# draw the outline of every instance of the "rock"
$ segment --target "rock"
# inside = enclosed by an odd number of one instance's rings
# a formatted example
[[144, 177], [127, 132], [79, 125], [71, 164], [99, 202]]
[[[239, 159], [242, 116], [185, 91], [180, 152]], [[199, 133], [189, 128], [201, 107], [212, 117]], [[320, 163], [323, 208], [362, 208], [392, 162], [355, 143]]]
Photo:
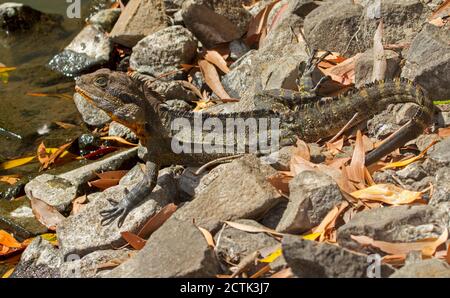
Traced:
[[280, 148], [280, 150], [270, 154], [266, 156], [262, 156], [260, 159], [262, 163], [270, 164], [273, 168], [279, 171], [288, 171], [290, 162], [292, 156], [292, 152], [293, 146], [287, 146]]
[[245, 54], [250, 51], [250, 49], [245, 43], [243, 40], [234, 40], [229, 43], [230, 54], [230, 58], [235, 61], [242, 57]]
[[343, 200], [342, 195], [339, 188], [332, 178], [325, 174], [312, 171], [303, 171], [292, 179], [289, 183], [290, 196], [289, 197], [289, 202], [276, 230], [280, 232], [294, 234], [300, 234], [318, 225], [326, 215], [331, 210]]
[[34, 9], [27, 5], [11, 2], [7, 2], [0, 5], [0, 32], [5, 33], [8, 35], [14, 32], [24, 32], [28, 31], [33, 28], [38, 24], [45, 26], [41, 30], [49, 29], [60, 25], [63, 19], [62, 16], [55, 15], [51, 14], [46, 14]]
[[404, 168], [400, 170], [396, 171], [396, 175], [406, 182], [406, 183], [410, 184], [415, 181], [419, 181], [426, 177], [427, 173], [420, 163], [415, 162], [415, 163], [410, 164]]
[[182, 15], [184, 23], [189, 30], [193, 33], [206, 48], [211, 48], [218, 44], [232, 41], [239, 38], [244, 35], [251, 18], [251, 14], [242, 6], [242, 1], [236, 0], [188, 0], [183, 3], [182, 10]]
[[125, 243], [120, 233], [127, 231], [137, 233], [139, 230], [148, 219], [166, 205], [172, 202], [172, 198], [176, 196], [173, 177], [171, 172], [163, 170], [159, 172], [158, 183], [153, 192], [143, 199], [141, 204], [129, 213], [122, 227], [118, 229], [116, 221], [107, 226], [101, 226], [101, 220], [100, 211], [112, 207], [106, 199], [112, 199], [118, 202], [125, 197], [125, 189], [132, 189], [140, 179], [136, 179], [133, 185], [127, 187], [120, 185], [109, 188], [102, 192], [88, 195], [89, 204], [78, 213], [70, 216], [57, 226], [57, 234], [61, 251], [64, 257], [71, 254], [76, 254], [82, 257], [94, 251], [108, 249], [112, 246], [119, 247]]
[[[156, 32], [146, 37], [137, 43], [133, 50], [130, 60], [131, 67], [141, 73], [146, 73], [156, 77], [175, 71], [179, 70], [180, 64], [188, 64], [192, 62], [197, 52], [197, 42], [193, 35], [188, 30], [181, 26], [172, 26]], [[173, 76], [168, 77], [173, 79]]]
[[[372, 46], [374, 33], [377, 27], [377, 23], [370, 14], [372, 2], [366, 1], [363, 6], [350, 0], [339, 0], [337, 1], [330, 1], [325, 5], [321, 5], [306, 16], [305, 21], [305, 35], [312, 47], [345, 53], [351, 56], [359, 52], [363, 52]], [[388, 44], [393, 44], [401, 42], [409, 42], [420, 29], [428, 14], [428, 11], [420, 0], [407, 0], [403, 1], [387, 0], [383, 0], [381, 7], [379, 17], [383, 18], [384, 26], [383, 41]], [[338, 36], [334, 32], [339, 32]]]
[[109, 62], [112, 51], [112, 44], [107, 34], [96, 27], [92, 25], [88, 25], [82, 30], [62, 52], [54, 56], [48, 64], [50, 68], [67, 76], [72, 77], [80, 75], [105, 65]]
[[391, 103], [385, 110], [378, 114], [373, 117], [367, 121], [367, 125], [368, 133], [369, 137], [373, 137], [380, 140], [385, 138], [399, 129], [400, 125], [396, 124], [396, 119], [394, 112], [396, 108], [401, 108], [402, 104], [395, 105]]
[[100, 127], [111, 121], [111, 119], [107, 114], [107, 113], [100, 109], [96, 107], [83, 98], [79, 93], [75, 93], [73, 98], [76, 106], [81, 115], [84, 122], [91, 126]]
[[310, 0], [300, 0], [296, 1], [289, 1], [288, 4], [288, 10], [289, 12], [297, 15], [303, 18], [305, 18], [308, 14], [319, 6], [316, 1]]
[[107, 9], [101, 10], [97, 13], [89, 18], [88, 23], [98, 27], [102, 29], [102, 30], [106, 32], [110, 32], [118, 19], [121, 13], [121, 9], [119, 8], [110, 8], [112, 9]]
[[144, 248], [137, 253], [132, 259], [122, 264], [110, 272], [106, 277], [126, 277], [143, 278], [158, 277], [168, 278], [172, 277], [183, 278], [214, 277], [219, 273], [220, 267], [213, 251], [208, 245], [203, 235], [198, 228], [189, 221], [184, 222], [171, 218], [152, 234]]
[[31, 242], [22, 254], [19, 262], [11, 276], [13, 278], [60, 278], [59, 268], [60, 268], [62, 261], [58, 250], [49, 242], [38, 236]]
[[[356, 60], [355, 69], [355, 77], [356, 87], [358, 88], [366, 84], [373, 82], [372, 78], [374, 61], [373, 56], [373, 49], [371, 48], [365, 52]], [[401, 60], [399, 54], [394, 51], [390, 50], [385, 50], [384, 53], [387, 62], [387, 66], [385, 74], [385, 79], [389, 80], [399, 76], [398, 75], [400, 70], [399, 65]]]
[[[279, 202], [280, 196], [275, 189], [265, 178], [275, 173], [275, 170], [269, 166], [261, 163], [258, 158], [252, 155], [247, 155], [228, 164], [219, 166], [223, 169], [202, 191], [198, 193], [190, 203], [178, 209], [173, 216], [178, 219], [188, 221], [195, 220], [196, 224], [211, 231], [215, 231], [220, 227], [221, 221], [243, 219], [258, 219], [268, 210], [273, 206]], [[209, 179], [207, 174], [202, 180]]]
[[29, 200], [25, 197], [21, 197], [10, 201], [4, 200], [0, 200], [0, 229], [5, 230], [13, 234], [15, 238], [21, 241], [46, 232], [47, 228], [41, 224], [35, 217], [32, 211]]
[[436, 118], [437, 118], [435, 122], [437, 122], [439, 127], [445, 127], [450, 126], [450, 112], [441, 111], [440, 110], [436, 116]]
[[[209, 174], [205, 172], [199, 175], [194, 175], [198, 168], [188, 167], [187, 167], [179, 177], [177, 178], [178, 182], [178, 189], [190, 197], [194, 196], [201, 180], [204, 176]], [[214, 171], [213, 169], [210, 173]]]
[[[283, 255], [287, 263], [295, 275], [301, 278], [357, 278], [372, 277], [373, 271], [372, 266], [375, 265], [367, 255], [359, 254], [337, 246], [325, 243], [320, 243], [303, 239], [297, 236], [288, 235], [282, 238], [282, 249]], [[386, 265], [381, 265], [379, 277], [388, 277], [394, 270]]]
[[278, 204], [270, 209], [259, 222], [263, 225], [274, 230], [275, 230], [279, 223], [283, 215], [286, 210], [288, 204], [288, 200], [283, 200]]
[[114, 42], [130, 48], [136, 45], [137, 42], [146, 36], [165, 28], [167, 25], [167, 18], [165, 14], [165, 8], [163, 0], [130, 0], [111, 31], [110, 36]]
[[370, 253], [374, 252], [374, 248], [365, 248], [351, 239], [351, 235], [363, 235], [377, 240], [389, 242], [412, 242], [427, 238], [440, 237], [443, 228], [448, 224], [448, 215], [436, 208], [428, 205], [410, 206], [404, 206], [394, 206], [383, 208], [378, 208], [365, 211], [358, 213], [348, 222], [337, 229], [337, 240], [340, 246], [357, 251], [362, 251]]
[[436, 259], [429, 259], [427, 260], [423, 260], [419, 262], [405, 265], [389, 277], [393, 278], [450, 278], [450, 266], [443, 261]]
[[130, 142], [134, 143], [138, 143], [138, 138], [133, 131], [132, 131], [127, 127], [117, 122], [113, 121], [112, 121], [109, 126], [108, 136], [117, 136], [125, 139]]
[[64, 212], [70, 204], [73, 199], [77, 197], [78, 188], [77, 185], [72, 184], [69, 180], [53, 175], [49, 174], [43, 174], [38, 176], [28, 183], [25, 187], [25, 192], [29, 198], [35, 198], [42, 199], [46, 203], [56, 208], [60, 212]]
[[450, 138], [447, 137], [430, 148], [428, 152], [427, 151], [430, 160], [431, 160], [436, 164], [441, 166], [441, 167], [450, 165], [450, 150], [448, 150], [448, 149], [450, 145]]
[[254, 67], [256, 50], [252, 50], [242, 57], [231, 66], [230, 72], [223, 76], [221, 81], [224, 88], [231, 97], [236, 98], [240, 98], [246, 90], [247, 87], [252, 84], [253, 79], [252, 72], [252, 68]]
[[[165, 104], [171, 104], [167, 101], [173, 100], [177, 100], [177, 104], [183, 101], [193, 101], [197, 100], [198, 98], [193, 92], [185, 88], [183, 82], [175, 80], [173, 81], [165, 81], [159, 80], [157, 84], [154, 85], [154, 90], [160, 94], [166, 99]], [[189, 106], [189, 110], [191, 110], [190, 105], [184, 102], [184, 108]], [[181, 107], [177, 106], [177, 108], [183, 108]]]
[[[450, 214], [450, 167], [444, 167], [437, 170], [436, 175], [436, 184], [434, 184], [433, 193], [429, 202], [429, 205], [434, 206], [439, 209], [444, 210], [445, 213]], [[449, 230], [450, 228], [450, 220], [448, 223]]]
[[439, 136], [438, 134], [423, 134], [421, 135], [415, 139], [415, 143], [418, 149], [418, 150], [422, 151], [426, 149], [432, 142], [437, 141], [439, 141], [438, 142], [442, 140]]
[[74, 258], [73, 260], [64, 262], [60, 268], [60, 273], [62, 278], [85, 278], [100, 277], [110, 272], [113, 268], [109, 267], [101, 268], [101, 266], [110, 262], [123, 262], [127, 260], [136, 253], [127, 249], [120, 249], [118, 250], [103, 250], [95, 251], [79, 259]]
[[115, 154], [68, 172], [58, 175], [45, 174], [38, 176], [25, 185], [25, 192], [28, 197], [33, 197], [39, 199], [56, 208], [58, 211], [63, 212], [69, 207], [73, 199], [75, 199], [82, 188], [89, 181], [96, 177], [95, 172], [100, 173], [105, 171], [116, 170], [137, 156], [137, 148], [132, 148]]
[[424, 89], [428, 91], [430, 98], [434, 100], [442, 100], [450, 97], [450, 92], [448, 86], [450, 83], [450, 73], [447, 71], [450, 67], [450, 45], [447, 43], [450, 38], [450, 26], [444, 26], [440, 28], [430, 24], [426, 24], [417, 36], [413, 40], [406, 56], [406, 63], [402, 72], [402, 76], [414, 81], [421, 85]]
[[[236, 229], [227, 225], [226, 227], [215, 235], [216, 251], [220, 257], [228, 262], [237, 264], [246, 256], [260, 249], [278, 244], [277, 240], [265, 233], [250, 233]], [[235, 222], [255, 227], [264, 227], [256, 221], [251, 220], [242, 219]]]
[[163, 104], [171, 108], [176, 109], [182, 111], [190, 111], [193, 109], [186, 101], [182, 100], [168, 100], [163, 103]]

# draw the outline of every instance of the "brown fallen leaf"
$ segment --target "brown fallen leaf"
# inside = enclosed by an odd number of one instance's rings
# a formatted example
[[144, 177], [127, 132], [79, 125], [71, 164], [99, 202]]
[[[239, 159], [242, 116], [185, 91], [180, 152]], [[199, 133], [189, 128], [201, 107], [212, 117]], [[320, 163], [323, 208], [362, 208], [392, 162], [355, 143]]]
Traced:
[[40, 169], [41, 170], [46, 170], [60, 158], [73, 143], [77, 138], [76, 138], [71, 141], [61, 146], [46, 159], [45, 160]]
[[354, 56], [332, 67], [324, 69], [320, 68], [324, 74], [330, 76], [332, 80], [340, 83], [346, 86], [355, 84], [355, 68], [356, 62], [362, 54], [359, 53]]
[[361, 131], [358, 130], [356, 136], [356, 140], [353, 153], [351, 162], [347, 169], [348, 178], [355, 183], [358, 188], [363, 188], [365, 185], [365, 153], [363, 140]]
[[101, 173], [95, 173], [97, 177], [101, 178], [99, 179], [87, 182], [89, 183], [87, 184], [92, 187], [93, 186], [98, 188], [102, 190], [104, 190], [113, 186], [118, 185], [118, 182], [119, 184], [121, 178], [129, 171], [125, 170], [118, 170], [116, 171], [109, 171]]
[[215, 244], [214, 239], [210, 232], [207, 230], [201, 227], [197, 226], [197, 227], [201, 232], [205, 238], [205, 239], [210, 247], [215, 248]]
[[146, 244], [146, 240], [143, 239], [137, 235], [131, 232], [121, 232], [121, 236], [135, 249], [137, 250], [141, 250], [145, 245]]
[[367, 188], [355, 191], [351, 193], [352, 196], [358, 199], [368, 200], [381, 202], [392, 205], [398, 205], [409, 204], [422, 199], [422, 193], [420, 192], [411, 191], [404, 189], [392, 184], [376, 184]]
[[414, 157], [404, 160], [396, 162], [393, 162], [386, 165], [382, 168], [383, 170], [386, 169], [392, 168], [403, 167], [408, 165], [424, 157], [428, 150], [438, 142], [435, 140], [429, 145], [418, 155]]
[[162, 208], [159, 212], [150, 218], [147, 222], [142, 228], [137, 235], [142, 238], [144, 239], [148, 239], [152, 233], [158, 229], [177, 209], [177, 207], [175, 204], [171, 203]]
[[76, 125], [69, 123], [62, 122], [58, 121], [55, 121], [55, 125], [56, 124], [62, 128], [67, 129], [74, 128], [78, 127]]
[[132, 143], [128, 141], [121, 137], [117, 136], [105, 136], [100, 138], [102, 139], [100, 140], [110, 140], [118, 142], [118, 143], [126, 145], [135, 147], [139, 145], [138, 144]]
[[3, 175], [5, 176], [0, 176], [0, 182], [4, 182], [9, 184], [12, 185], [16, 184], [16, 183], [20, 180], [19, 175]]
[[267, 31], [267, 25], [268, 17], [270, 12], [273, 8], [280, 0], [275, 0], [268, 4], [255, 16], [253, 18], [250, 22], [248, 28], [245, 40], [247, 44], [251, 45], [258, 44], [262, 40], [261, 36], [262, 36], [264, 31]]
[[0, 245], [6, 246], [10, 248], [20, 248], [22, 247], [21, 243], [16, 240], [12, 235], [7, 232], [3, 230], [0, 230]]
[[381, 19], [378, 26], [373, 38], [373, 64], [372, 81], [382, 80], [386, 79], [385, 78], [387, 67], [387, 62], [383, 44], [382, 40], [384, 29], [383, 24], [383, 20]]
[[55, 208], [56, 207], [51, 206], [44, 202], [32, 196], [32, 193], [30, 196], [31, 205], [33, 213], [38, 221], [48, 228], [49, 230], [56, 231], [56, 226], [66, 218]]
[[207, 50], [204, 56], [204, 59], [213, 64], [223, 72], [226, 74], [230, 72], [230, 69], [229, 69], [225, 60], [217, 51], [213, 50]]
[[224, 99], [231, 98], [228, 94], [223, 87], [216, 69], [214, 65], [205, 60], [202, 59], [198, 61], [199, 66], [202, 73], [206, 83], [216, 95], [220, 98]]
[[398, 255], [407, 254], [412, 251], [422, 251], [422, 254], [426, 257], [432, 257], [438, 247], [447, 241], [448, 237], [448, 231], [445, 227], [443, 233], [437, 238], [429, 239], [425, 239], [421, 241], [412, 242], [406, 243], [394, 243], [382, 241], [378, 241], [366, 236], [359, 236], [351, 235], [351, 238], [357, 242], [362, 245], [371, 246], [378, 248], [384, 252], [389, 254]]
[[239, 223], [229, 221], [225, 221], [226, 224], [236, 229], [241, 230], [246, 232], [255, 233], [267, 233], [271, 235], [279, 236], [283, 236], [285, 234], [277, 232], [274, 230], [264, 227], [256, 227]]
[[322, 221], [316, 228], [312, 229], [312, 233], [320, 233], [319, 241], [322, 242], [326, 240], [335, 240], [330, 238], [330, 235], [333, 229], [335, 229], [336, 225], [336, 221], [342, 213], [346, 210], [349, 205], [348, 201], [343, 201], [342, 203], [337, 206], [336, 206], [330, 211], [328, 213]]

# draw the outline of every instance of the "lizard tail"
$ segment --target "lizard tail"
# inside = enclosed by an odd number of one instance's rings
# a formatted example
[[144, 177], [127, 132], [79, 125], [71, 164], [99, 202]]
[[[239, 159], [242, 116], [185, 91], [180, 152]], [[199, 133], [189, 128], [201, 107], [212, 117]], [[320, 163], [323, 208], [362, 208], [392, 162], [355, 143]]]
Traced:
[[409, 121], [396, 132], [387, 138], [381, 145], [366, 156], [365, 164], [370, 165], [389, 153], [402, 146], [409, 141], [415, 138], [422, 133], [425, 128], [431, 123], [434, 111], [434, 106], [432, 101], [427, 95], [425, 91], [420, 85], [416, 84], [411, 81], [402, 78], [391, 81], [378, 81], [366, 86], [362, 92], [369, 96], [374, 93], [379, 93], [380, 100], [374, 104], [378, 106], [377, 110], [380, 111], [390, 104], [405, 103], [409, 102], [417, 105], [416, 112]]

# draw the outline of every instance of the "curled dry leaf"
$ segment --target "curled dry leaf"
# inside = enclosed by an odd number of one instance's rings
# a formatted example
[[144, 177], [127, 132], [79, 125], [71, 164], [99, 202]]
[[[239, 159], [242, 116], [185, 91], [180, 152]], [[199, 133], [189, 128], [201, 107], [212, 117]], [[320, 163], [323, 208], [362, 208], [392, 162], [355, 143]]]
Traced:
[[199, 64], [200, 68], [206, 83], [211, 89], [219, 98], [226, 99], [231, 98], [227, 93], [223, 87], [216, 69], [213, 64], [212, 64], [205, 60], [199, 60], [198, 64]]
[[358, 130], [356, 137], [356, 140], [353, 153], [351, 162], [347, 169], [348, 178], [355, 183], [357, 187], [361, 188], [365, 186], [365, 153], [363, 140], [361, 131]]
[[430, 239], [425, 239], [421, 241], [405, 243], [394, 243], [382, 241], [378, 241], [366, 236], [359, 236], [351, 235], [351, 238], [362, 245], [368, 246], [372, 246], [378, 248], [384, 252], [389, 254], [398, 255], [405, 255], [412, 251], [422, 251], [422, 254], [427, 257], [431, 257], [435, 253], [437, 248], [448, 240], [448, 231], [445, 227], [443, 232], [438, 238]]
[[266, 233], [277, 236], [282, 236], [285, 234], [277, 232], [274, 230], [264, 227], [256, 227], [239, 223], [229, 221], [225, 221], [225, 223], [234, 228], [240, 230], [247, 232], [254, 233]]
[[382, 168], [383, 170], [386, 169], [392, 168], [403, 167], [408, 165], [424, 157], [427, 152], [433, 145], [437, 143], [437, 141], [435, 140], [429, 145], [418, 155], [414, 157], [404, 160], [396, 162], [393, 162], [386, 165]]
[[376, 184], [367, 188], [356, 191], [350, 194], [354, 197], [360, 199], [382, 202], [388, 204], [395, 205], [409, 204], [422, 199], [422, 192], [409, 191], [392, 184]]
[[229, 69], [225, 60], [222, 55], [220, 55], [217, 51], [213, 50], [207, 50], [204, 56], [204, 60], [205, 59], [208, 61], [213, 64], [223, 72], [226, 74], [229, 73], [230, 69]]
[[342, 203], [337, 206], [336, 206], [330, 211], [328, 213], [319, 225], [311, 231], [315, 234], [317, 233], [320, 234], [319, 241], [322, 242], [326, 240], [335, 240], [330, 237], [332, 233], [336, 226], [336, 221], [342, 213], [346, 210], [349, 205], [348, 201], [343, 201]]
[[129, 171], [125, 170], [119, 170], [115, 171], [109, 171], [101, 173], [95, 173], [100, 179], [88, 182], [89, 186], [94, 186], [102, 190], [104, 190], [110, 187], [117, 185], [120, 181], [120, 179]]
[[16, 240], [12, 235], [7, 232], [3, 230], [0, 230], [0, 245], [9, 247], [10, 248], [20, 248], [22, 247], [21, 243]]
[[360, 58], [361, 54], [360, 52], [354, 56], [346, 60], [341, 63], [329, 68], [321, 68], [324, 74], [330, 76], [332, 80], [340, 83], [344, 85], [353, 85], [355, 82], [355, 69], [356, 61]]
[[380, 80], [384, 80], [386, 72], [387, 66], [387, 62], [382, 41], [383, 33], [384, 32], [383, 25], [383, 21], [382, 18], [374, 35], [373, 42], [373, 68], [372, 79], [373, 81]]
[[137, 235], [131, 232], [121, 232], [121, 234], [122, 238], [126, 240], [133, 248], [137, 250], [141, 250], [145, 245], [146, 244], [146, 240], [143, 239]]
[[11, 160], [0, 163], [0, 170], [5, 170], [10, 169], [24, 165], [32, 161], [37, 157], [35, 156], [31, 156], [33, 157], [27, 157]]
[[32, 210], [37, 220], [45, 226], [50, 230], [55, 231], [58, 224], [66, 218], [58, 211], [57, 211], [55, 207], [49, 205], [41, 200], [34, 198], [31, 194], [30, 198]]
[[215, 244], [214, 239], [210, 232], [207, 230], [201, 227], [197, 226], [197, 227], [203, 235], [204, 236], [206, 241], [210, 247], [215, 248]]
[[167, 205], [163, 208], [156, 214], [149, 219], [139, 232], [138, 235], [139, 236], [145, 239], [148, 239], [152, 233], [158, 229], [177, 209], [177, 206], [172, 203]]

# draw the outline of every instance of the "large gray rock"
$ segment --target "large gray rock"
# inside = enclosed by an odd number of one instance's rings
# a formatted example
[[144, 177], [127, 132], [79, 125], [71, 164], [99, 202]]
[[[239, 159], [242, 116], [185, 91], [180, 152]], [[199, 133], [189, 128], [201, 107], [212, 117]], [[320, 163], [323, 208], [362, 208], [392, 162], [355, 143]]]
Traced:
[[82, 30], [62, 52], [54, 56], [49, 63], [50, 68], [67, 76], [73, 77], [84, 73], [107, 64], [109, 62], [112, 51], [112, 43], [108, 35], [97, 27], [92, 25], [88, 25]]
[[325, 174], [313, 171], [303, 171], [288, 183], [290, 192], [289, 198], [289, 202], [277, 227], [277, 231], [294, 234], [298, 234], [306, 231], [318, 225], [330, 210], [331, 210], [342, 201], [342, 195], [338, 186], [331, 177]]
[[106, 171], [116, 170], [121, 166], [137, 156], [137, 148], [132, 148], [106, 157], [102, 159], [68, 172], [59, 175], [43, 174], [35, 178], [25, 185], [25, 192], [29, 198], [33, 197], [41, 200], [54, 207], [61, 212], [65, 211], [70, 205], [72, 200], [76, 198], [82, 187], [86, 186], [86, 183], [96, 177], [95, 173], [100, 173]]
[[[236, 229], [227, 225], [226, 227], [215, 235], [216, 247], [216, 253], [228, 262], [238, 264], [246, 256], [256, 251], [266, 247], [270, 247], [278, 244], [278, 241], [265, 233], [251, 233]], [[255, 227], [264, 227], [256, 221], [243, 219], [235, 221], [238, 223]]]
[[197, 42], [193, 35], [188, 30], [181, 26], [172, 26], [156, 32], [142, 39], [133, 49], [133, 53], [130, 59], [130, 66], [135, 70], [142, 73], [146, 73], [156, 77], [179, 69], [180, 64], [187, 64], [191, 63], [197, 52]]
[[111, 119], [106, 112], [96, 107], [85, 99], [78, 93], [74, 93], [74, 102], [77, 108], [81, 115], [84, 122], [91, 126], [100, 127], [111, 121]]
[[57, 248], [39, 236], [32, 241], [22, 254], [19, 262], [11, 276], [13, 278], [59, 278], [60, 276], [59, 269], [62, 263], [62, 259]]
[[[328, 1], [308, 14], [305, 19], [305, 35], [313, 48], [325, 49], [353, 55], [359, 52], [363, 52], [372, 46], [374, 33], [378, 24], [370, 15], [371, 9], [369, 8], [372, 3], [370, 1], [360, 2], [357, 4], [351, 0], [339, 0], [337, 1]], [[381, 5], [380, 16], [383, 20], [384, 24], [384, 30], [383, 39], [386, 44], [411, 41], [417, 31], [419, 31], [429, 12], [420, 0], [406, 0], [402, 1], [390, 0], [383, 0]]]
[[167, 25], [167, 18], [165, 14], [164, 0], [131, 0], [126, 6], [112, 30], [110, 34], [113, 41], [130, 48], [136, 45], [137, 42], [146, 36], [166, 27]]
[[448, 149], [450, 145], [450, 138], [449, 137], [445, 138], [436, 144], [427, 152], [430, 160], [440, 167], [449, 166], [450, 164], [450, 150], [448, 150]]
[[11, 201], [5, 200], [0, 200], [0, 229], [5, 230], [13, 234], [15, 238], [21, 241], [46, 232], [47, 228], [38, 222], [32, 211], [29, 200], [25, 197], [19, 198]]
[[137, 253], [132, 259], [120, 265], [104, 277], [124, 277], [143, 278], [160, 277], [169, 278], [173, 277], [182, 278], [201, 278], [213, 277], [220, 272], [220, 265], [211, 247], [209, 247], [203, 235], [198, 228], [189, 221], [182, 221], [172, 218], [167, 221], [156, 231], [152, 234], [144, 248]]
[[[193, 200], [176, 211], [173, 216], [179, 219], [187, 221], [195, 220], [196, 224], [211, 231], [217, 230], [220, 226], [220, 221], [243, 219], [258, 219], [268, 210], [279, 202], [280, 197], [275, 188], [265, 179], [270, 175], [275, 173], [275, 170], [269, 166], [261, 163], [258, 158], [252, 155], [247, 155], [226, 165], [222, 165], [223, 171], [218, 174], [204, 189], [195, 196]], [[207, 175], [202, 179], [207, 179]]]
[[108, 267], [102, 268], [102, 264], [103, 265], [110, 263], [120, 262], [124, 262], [130, 258], [135, 254], [135, 251], [131, 251], [127, 249], [120, 249], [116, 250], [103, 250], [95, 251], [81, 258], [82, 259], [73, 258], [73, 260], [66, 260], [66, 262], [62, 263], [60, 267], [60, 274], [62, 278], [85, 278], [100, 277], [106, 274], [111, 271], [114, 267]]
[[405, 265], [389, 277], [393, 278], [450, 278], [450, 266], [443, 261], [436, 259], [430, 259], [424, 260], [414, 263]]
[[420, 33], [413, 40], [406, 56], [406, 63], [401, 75], [417, 82], [428, 91], [430, 98], [437, 100], [449, 99], [450, 95], [450, 91], [448, 87], [450, 83], [450, 74], [448, 70], [450, 67], [450, 45], [448, 41], [450, 38], [450, 27], [448, 24], [440, 28], [430, 24], [426, 24]]
[[427, 205], [421, 206], [393, 206], [386, 208], [378, 208], [358, 213], [346, 224], [338, 228], [337, 233], [337, 242], [343, 247], [357, 251], [362, 251], [370, 253], [375, 252], [374, 248], [365, 248], [355, 241], [351, 239], [351, 235], [357, 236], [362, 235], [367, 236], [373, 239], [388, 242], [413, 242], [428, 238], [436, 238], [441, 235], [448, 222], [448, 215], [437, 208]]
[[[363, 85], [373, 82], [372, 76], [373, 72], [374, 58], [373, 53], [373, 49], [369, 49], [360, 56], [357, 60], [355, 66], [355, 84], [358, 88]], [[389, 80], [397, 77], [400, 71], [399, 64], [401, 60], [398, 53], [394, 51], [389, 50], [385, 50], [384, 54], [386, 57], [387, 66], [385, 74], [385, 79]]]
[[110, 9], [105, 9], [101, 10], [97, 13], [89, 18], [88, 23], [101, 28], [102, 30], [109, 33], [118, 19], [121, 13], [121, 9], [117, 8], [112, 8]]
[[142, 179], [142, 175], [135, 175], [134, 183], [129, 186], [120, 185], [111, 187], [100, 193], [95, 193], [88, 196], [89, 204], [78, 213], [67, 218], [57, 226], [57, 233], [61, 251], [64, 257], [71, 254], [76, 254], [82, 257], [94, 251], [109, 249], [112, 247], [119, 247], [125, 243], [120, 233], [127, 231], [137, 233], [147, 220], [167, 204], [171, 203], [176, 194], [175, 182], [172, 173], [166, 170], [161, 170], [158, 179], [158, 185], [154, 188], [153, 192], [143, 199], [141, 203], [129, 213], [122, 227], [118, 227], [116, 221], [106, 226], [101, 226], [101, 220], [100, 211], [111, 208], [111, 205], [107, 199], [112, 199], [118, 202], [125, 197], [126, 193], [125, 189], [131, 189]]
[[[371, 277], [375, 270], [372, 269], [371, 265], [375, 265], [367, 255], [359, 254], [337, 246], [325, 243], [320, 243], [302, 239], [297, 236], [293, 236], [289, 235], [284, 237], [282, 241], [282, 248], [283, 256], [293, 272], [296, 276], [305, 278], [360, 278]], [[388, 277], [394, 270], [384, 264], [379, 269], [380, 277]]]
[[209, 48], [221, 43], [229, 42], [243, 36], [246, 31], [252, 15], [242, 6], [242, 1], [238, 0], [188, 0], [183, 3], [182, 10], [182, 15], [184, 23], [189, 30], [198, 38], [205, 47]]

